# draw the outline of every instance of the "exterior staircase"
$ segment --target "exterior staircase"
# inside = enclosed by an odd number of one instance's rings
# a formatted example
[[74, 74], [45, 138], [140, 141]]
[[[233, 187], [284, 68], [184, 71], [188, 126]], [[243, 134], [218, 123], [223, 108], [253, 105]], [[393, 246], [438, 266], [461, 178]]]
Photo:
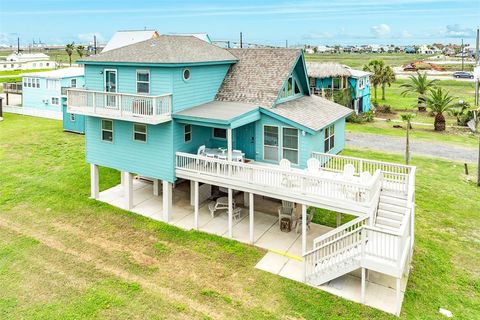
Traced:
[[[406, 227], [402, 225], [409, 221], [405, 216], [410, 214], [411, 210], [408, 206], [408, 200], [406, 195], [381, 190], [378, 205], [373, 216], [373, 223], [369, 222], [370, 217], [359, 217], [314, 240], [314, 248], [311, 253], [306, 255], [306, 281], [312, 285], [318, 286], [362, 267], [362, 262], [367, 256], [371, 256], [374, 261], [382, 263], [382, 259], [388, 259], [389, 263], [395, 262], [392, 258], [398, 254], [401, 244], [401, 232], [405, 232]], [[398, 241], [394, 238], [398, 233]], [[385, 253], [385, 257], [380, 256]]]

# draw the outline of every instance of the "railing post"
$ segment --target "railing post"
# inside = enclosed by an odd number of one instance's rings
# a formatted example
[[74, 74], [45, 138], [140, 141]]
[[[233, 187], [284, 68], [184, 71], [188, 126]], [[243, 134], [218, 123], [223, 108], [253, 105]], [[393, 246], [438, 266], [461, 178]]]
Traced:
[[158, 116], [157, 115], [161, 114], [163, 112], [159, 112], [158, 109], [157, 103], [157, 99], [158, 98], [154, 97], [152, 99], [152, 105], [153, 103], [152, 110], [152, 115], [154, 118]]
[[122, 96], [120, 93], [117, 97], [119, 98], [117, 99], [116, 97], [115, 101], [117, 105], [117, 108], [120, 112], [120, 117], [123, 117], [123, 109]]

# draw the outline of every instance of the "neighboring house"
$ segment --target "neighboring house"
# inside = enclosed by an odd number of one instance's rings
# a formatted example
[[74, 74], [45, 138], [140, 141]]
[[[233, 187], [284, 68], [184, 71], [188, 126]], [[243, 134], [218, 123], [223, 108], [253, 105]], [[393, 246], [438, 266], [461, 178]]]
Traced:
[[413, 47], [406, 47], [404, 50], [405, 53], [410, 54], [416, 54], [417, 52], [417, 50]]
[[[85, 68], [85, 89], [67, 91], [68, 112], [86, 116], [86, 160], [91, 166], [91, 197], [180, 227], [196, 229], [259, 245], [259, 237], [269, 233], [262, 246], [280, 251], [295, 247], [293, 264], [285, 276], [317, 286], [360, 268], [362, 272], [362, 290], [359, 301], [353, 288], [345, 297], [365, 303], [375, 291], [365, 290], [365, 269], [396, 277], [396, 289], [381, 294], [393, 294], [393, 305], [386, 311], [399, 313], [402, 298], [401, 277], [407, 272], [412, 252], [412, 212], [415, 168], [338, 156], [345, 143], [345, 120], [353, 111], [329, 100], [311, 94], [302, 50], [274, 48], [264, 49], [222, 49], [193, 36], [162, 36], [78, 60]], [[336, 229], [312, 223], [312, 214], [307, 214], [307, 206], [322, 208], [338, 212]], [[121, 184], [99, 193], [99, 165], [121, 171]], [[255, 203], [263, 204], [258, 209], [282, 205], [274, 216], [255, 211]], [[278, 274], [290, 259], [288, 254], [271, 264]], [[296, 224], [303, 236], [279, 231], [279, 218], [287, 231]], [[341, 213], [356, 216], [348, 225], [340, 225]], [[295, 203], [300, 217], [295, 214]], [[210, 199], [206, 206], [199, 205]]]
[[155, 38], [159, 36], [158, 32], [154, 30], [123, 30], [115, 33], [103, 49], [102, 52], [107, 52], [111, 50], [143, 41], [150, 39]]
[[369, 79], [370, 73], [354, 69], [344, 65], [333, 63], [306, 62], [310, 89], [313, 93], [326, 98], [333, 99], [337, 92], [344, 91], [351, 95], [351, 103], [350, 107], [357, 113], [366, 112], [370, 110], [370, 81]]
[[36, 53], [32, 54], [26, 53], [14, 53], [7, 56], [4, 60], [0, 60], [0, 71], [17, 70], [47, 69], [52, 69], [56, 67], [56, 63], [54, 61], [50, 61], [50, 59], [48, 55], [41, 53]]
[[426, 55], [430, 55], [434, 54], [434, 50], [429, 47], [430, 46], [425, 45], [421, 45], [418, 51], [418, 53]]
[[83, 117], [79, 117], [63, 114], [64, 109], [65, 88], [82, 88], [84, 85], [84, 69], [77, 67], [66, 68], [49, 71], [23, 74], [22, 79], [23, 84], [22, 91], [22, 108], [18, 111], [24, 114], [35, 116], [46, 117], [58, 119], [66, 119], [69, 121], [64, 121], [64, 127], [67, 131], [71, 128], [78, 132], [77, 127], [83, 127], [84, 123]]

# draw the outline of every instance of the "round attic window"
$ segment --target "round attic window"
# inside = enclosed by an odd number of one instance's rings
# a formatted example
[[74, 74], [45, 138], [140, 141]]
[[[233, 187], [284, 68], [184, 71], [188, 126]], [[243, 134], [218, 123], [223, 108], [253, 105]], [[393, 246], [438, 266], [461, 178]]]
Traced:
[[183, 69], [183, 79], [184, 81], [188, 81], [190, 78], [190, 70], [188, 69]]

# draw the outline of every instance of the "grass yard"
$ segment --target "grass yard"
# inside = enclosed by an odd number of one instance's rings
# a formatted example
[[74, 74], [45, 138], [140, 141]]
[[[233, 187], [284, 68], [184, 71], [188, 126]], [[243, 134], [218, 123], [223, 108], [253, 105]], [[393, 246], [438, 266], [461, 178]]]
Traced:
[[[0, 125], [0, 236], [0, 318], [5, 319], [175, 319], [179, 318], [218, 319], [394, 319], [394, 317], [368, 307], [353, 303], [298, 283], [254, 269], [254, 265], [265, 254], [263, 250], [215, 236], [193, 231], [186, 231], [89, 199], [89, 167], [84, 161], [84, 137], [63, 132], [59, 121], [6, 114]], [[480, 252], [480, 188], [464, 176], [462, 164], [425, 158], [415, 157], [414, 164], [418, 166], [415, 254], [401, 319], [439, 319], [438, 307], [443, 307], [452, 311], [456, 319], [475, 319], [480, 317], [480, 267], [478, 263]], [[402, 161], [400, 156], [348, 149], [344, 154], [390, 161]], [[101, 190], [119, 183], [119, 174], [113, 170], [101, 168]]]
[[55, 70], [51, 68], [48, 69], [36, 69], [20, 70], [16, 70], [0, 71], [0, 76], [12, 76], [19, 75], [25, 73], [33, 73], [37, 72], [50, 71]]
[[[452, 128], [448, 128], [443, 132], [434, 132], [433, 127], [427, 126], [415, 125], [413, 125], [413, 130], [410, 131], [410, 135], [412, 139], [444, 143], [449, 143], [461, 146], [477, 148], [478, 144], [479, 135], [471, 133], [467, 130], [464, 130]], [[347, 123], [346, 129], [350, 132], [356, 132], [400, 137], [406, 137], [406, 123], [398, 123], [382, 121], [374, 121], [376, 122], [360, 124]], [[403, 128], [394, 128], [393, 125], [401, 125]]]
[[417, 54], [395, 53], [342, 53], [338, 54], [328, 54], [306, 55], [306, 61], [331, 62], [336, 62], [341, 64], [345, 64], [351, 67], [360, 69], [371, 60], [383, 60], [387, 65], [394, 66], [399, 66], [420, 60], [428, 58], [428, 56], [424, 55]]

